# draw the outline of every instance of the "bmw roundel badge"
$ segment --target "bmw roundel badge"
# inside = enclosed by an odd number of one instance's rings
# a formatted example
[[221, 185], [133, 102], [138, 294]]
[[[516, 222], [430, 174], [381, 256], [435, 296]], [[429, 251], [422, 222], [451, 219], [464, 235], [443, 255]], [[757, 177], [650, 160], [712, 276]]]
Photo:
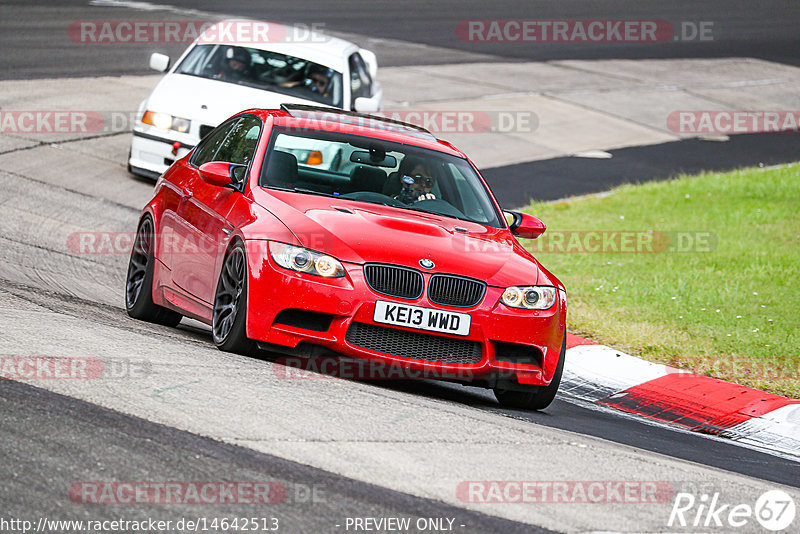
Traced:
[[425, 258], [420, 260], [419, 259], [419, 264], [424, 268], [428, 269], [432, 269], [435, 265], [433, 261], [429, 259]]

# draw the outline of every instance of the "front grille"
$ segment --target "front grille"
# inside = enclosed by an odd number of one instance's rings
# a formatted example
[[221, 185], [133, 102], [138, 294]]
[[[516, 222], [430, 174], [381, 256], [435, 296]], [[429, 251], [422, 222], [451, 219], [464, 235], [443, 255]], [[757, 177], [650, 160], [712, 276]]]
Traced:
[[375, 291], [382, 294], [407, 299], [415, 299], [421, 297], [423, 290], [423, 278], [421, 273], [413, 269], [389, 265], [369, 264], [364, 267], [365, 279], [371, 288]]
[[352, 323], [346, 334], [346, 340], [353, 345], [374, 351], [401, 357], [434, 362], [458, 364], [477, 364], [481, 359], [481, 346], [478, 342], [435, 335], [420, 333], [361, 323]]
[[461, 307], [468, 307], [476, 305], [482, 300], [486, 289], [486, 285], [480, 281], [453, 275], [436, 274], [431, 277], [429, 284], [428, 297], [430, 301], [438, 304]]
[[206, 137], [207, 134], [211, 132], [214, 128], [214, 126], [208, 125], [200, 125], [199, 131], [200, 137], [201, 140]]

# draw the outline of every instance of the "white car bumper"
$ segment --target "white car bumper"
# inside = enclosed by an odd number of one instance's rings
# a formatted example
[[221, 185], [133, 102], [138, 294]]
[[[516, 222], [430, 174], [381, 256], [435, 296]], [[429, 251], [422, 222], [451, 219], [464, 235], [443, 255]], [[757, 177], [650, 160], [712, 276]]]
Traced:
[[[175, 161], [185, 156], [199, 140], [194, 142], [182, 135], [174, 136], [163, 130], [149, 129], [149, 131], [134, 129], [128, 165], [131, 172], [138, 175], [153, 178], [157, 178]], [[175, 152], [173, 144], [177, 142], [181, 144]]]

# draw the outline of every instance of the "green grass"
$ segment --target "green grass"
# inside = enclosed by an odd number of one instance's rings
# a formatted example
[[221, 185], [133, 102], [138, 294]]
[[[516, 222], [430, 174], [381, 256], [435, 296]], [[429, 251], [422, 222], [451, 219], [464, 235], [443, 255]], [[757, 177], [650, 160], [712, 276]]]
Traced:
[[[722, 174], [706, 174], [667, 181], [619, 187], [607, 194], [552, 203], [535, 203], [524, 210], [541, 218], [549, 229], [540, 240], [524, 242], [540, 261], [566, 285], [569, 297], [568, 324], [572, 332], [650, 360], [800, 399], [800, 165], [772, 169], [748, 169]], [[569, 232], [590, 230], [640, 232], [646, 241], [653, 237], [653, 252], [629, 253], [579, 253], [586, 240], [569, 242]], [[663, 249], [668, 241], [673, 248], [679, 231], [691, 236], [710, 236], [711, 246], [688, 252]], [[563, 235], [565, 242], [552, 241]]]

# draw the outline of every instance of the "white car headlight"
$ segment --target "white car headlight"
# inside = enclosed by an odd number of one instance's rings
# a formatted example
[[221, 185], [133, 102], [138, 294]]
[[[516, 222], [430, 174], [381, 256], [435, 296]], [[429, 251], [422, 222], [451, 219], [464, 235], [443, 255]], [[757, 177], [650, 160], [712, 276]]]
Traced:
[[278, 242], [270, 241], [269, 246], [270, 253], [274, 261], [282, 267], [287, 269], [305, 273], [329, 278], [342, 277], [345, 273], [343, 266], [339, 261], [331, 256], [300, 247], [290, 245]]
[[148, 110], [144, 112], [141, 120], [143, 123], [152, 125], [158, 128], [165, 129], [171, 129], [183, 133], [189, 132], [191, 121], [187, 119], [176, 117], [166, 113], [158, 112], [153, 112]]
[[501, 302], [507, 306], [515, 308], [535, 310], [546, 310], [553, 306], [556, 300], [556, 288], [547, 286], [527, 286], [521, 287], [513, 286], [506, 289], [501, 297]]

